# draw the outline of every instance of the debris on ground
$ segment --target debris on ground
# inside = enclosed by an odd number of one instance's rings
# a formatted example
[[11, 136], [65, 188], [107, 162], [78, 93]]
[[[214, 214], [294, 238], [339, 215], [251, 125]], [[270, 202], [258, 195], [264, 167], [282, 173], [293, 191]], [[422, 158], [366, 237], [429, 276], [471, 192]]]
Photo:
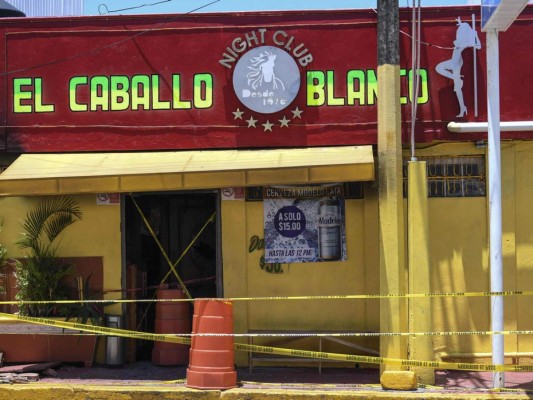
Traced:
[[26, 383], [37, 382], [40, 378], [38, 373], [19, 373], [21, 374], [13, 373], [0, 373], [0, 383], [7, 383], [11, 384], [20, 383]]
[[59, 373], [53, 368], [61, 366], [61, 362], [52, 362], [48, 363], [37, 363], [16, 365], [12, 365], [0, 367], [0, 383], [7, 383], [11, 384], [36, 382], [40, 380], [39, 372], [44, 376], [49, 377], [56, 377]]
[[54, 368], [59, 366], [62, 364], [59, 362], [50, 362], [48, 363], [39, 363], [25, 364], [5, 366], [0, 368], [0, 373], [20, 373], [35, 372], [39, 372]]

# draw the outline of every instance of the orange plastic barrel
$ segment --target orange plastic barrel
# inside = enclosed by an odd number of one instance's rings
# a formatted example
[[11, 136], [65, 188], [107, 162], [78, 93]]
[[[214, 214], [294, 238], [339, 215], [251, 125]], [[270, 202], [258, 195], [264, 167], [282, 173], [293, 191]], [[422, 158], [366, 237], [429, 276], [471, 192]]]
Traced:
[[[199, 389], [229, 389], [237, 386], [237, 375], [234, 364], [234, 336], [193, 336], [190, 351], [190, 362], [187, 371], [187, 387]], [[192, 330], [193, 334], [233, 334], [233, 314], [232, 303], [225, 301], [209, 299], [196, 299], [194, 305], [193, 325]]]
[[[156, 302], [156, 311], [155, 328], [154, 330], [156, 334], [182, 334], [191, 332], [191, 315], [189, 302], [184, 301], [182, 302]], [[189, 361], [189, 355], [190, 345], [161, 342], [155, 341], [152, 353], [152, 363], [158, 365], [187, 365]], [[186, 294], [180, 289], [170, 289], [163, 287], [158, 289], [157, 294], [157, 299], [184, 299]]]

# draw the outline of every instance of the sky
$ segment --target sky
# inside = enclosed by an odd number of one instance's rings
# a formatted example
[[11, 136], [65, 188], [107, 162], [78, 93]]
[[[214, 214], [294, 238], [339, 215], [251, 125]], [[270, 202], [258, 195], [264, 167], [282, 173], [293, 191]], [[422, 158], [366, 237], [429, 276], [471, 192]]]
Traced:
[[[108, 14], [112, 15], [131, 14], [174, 13], [185, 13], [201, 8], [194, 12], [207, 12], [277, 10], [326, 9], [348, 9], [375, 8], [378, 0], [249, 0], [84, 0], [84, 15], [101, 15]], [[480, 0], [421, 0], [422, 6], [444, 6], [474, 4], [479, 4]], [[412, 0], [399, 0], [400, 7], [406, 7], [412, 5]]]

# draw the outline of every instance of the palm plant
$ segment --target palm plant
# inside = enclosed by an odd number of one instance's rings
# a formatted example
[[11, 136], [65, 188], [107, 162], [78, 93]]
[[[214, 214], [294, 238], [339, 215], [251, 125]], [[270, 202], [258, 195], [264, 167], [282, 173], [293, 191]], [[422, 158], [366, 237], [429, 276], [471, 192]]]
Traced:
[[85, 303], [81, 302], [67, 305], [66, 320], [75, 319], [85, 325], [89, 320], [94, 325], [100, 325], [104, 318], [103, 306], [111, 304], [114, 302], [100, 302], [97, 304], [89, 302], [92, 300], [101, 300], [101, 294], [95, 292], [91, 289], [90, 280], [92, 276], [92, 273], [85, 278], [79, 277], [77, 281], [78, 288], [79, 300], [90, 301]]
[[[9, 262], [9, 260], [6, 247], [4, 245], [0, 244], [0, 273], [3, 274], [5, 268]], [[0, 286], [0, 294], [6, 293], [5, 292], [5, 288], [2, 286]]]
[[[18, 289], [17, 300], [24, 301], [48, 301], [63, 300], [68, 298], [68, 285], [65, 280], [66, 276], [71, 272], [71, 266], [61, 262], [57, 256], [57, 251], [60, 240], [60, 234], [69, 226], [78, 220], [82, 220], [82, 212], [77, 202], [70, 197], [62, 196], [47, 197], [38, 203], [35, 209], [28, 212], [23, 223], [24, 232], [22, 238], [16, 242], [21, 249], [27, 249], [28, 253], [25, 258], [24, 262], [17, 266], [15, 272]], [[61, 314], [61, 308], [51, 302], [42, 304], [21, 304], [20, 309], [21, 314], [33, 316], [53, 316]]]

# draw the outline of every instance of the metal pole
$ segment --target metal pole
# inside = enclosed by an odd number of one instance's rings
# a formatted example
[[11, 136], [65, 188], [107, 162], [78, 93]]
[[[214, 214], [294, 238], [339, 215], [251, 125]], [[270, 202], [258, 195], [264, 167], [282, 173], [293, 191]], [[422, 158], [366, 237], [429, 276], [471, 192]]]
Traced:
[[[477, 76], [477, 65], [476, 46], [472, 46], [473, 52], [473, 66], [474, 88], [474, 116], [478, 118], [478, 97]], [[475, 32], [476, 30], [476, 25], [475, 14], [472, 14], [472, 28]]]
[[416, 21], [416, 9], [415, 0], [413, 0], [412, 5], [412, 26], [411, 30], [412, 34], [412, 40], [411, 47], [412, 45], [411, 59], [412, 63], [411, 74], [411, 115], [410, 138], [410, 146], [411, 160], [414, 161], [416, 160], [415, 153], [415, 132], [416, 114], [415, 110], [416, 104], [417, 85], [415, 83], [417, 82], [418, 72], [416, 68], [416, 58], [417, 54], [416, 49], [417, 38]]
[[[499, 66], [498, 34], [497, 30], [489, 30], [487, 34], [487, 93], [488, 115], [488, 165], [489, 187], [490, 251], [490, 288], [492, 292], [503, 292], [502, 234], [501, 178], [500, 131]], [[491, 296], [491, 331], [503, 331], [504, 324], [503, 296]], [[492, 336], [492, 365], [504, 365], [504, 338], [502, 334]], [[503, 372], [493, 372], [493, 388], [501, 388], [505, 386], [505, 377]]]

